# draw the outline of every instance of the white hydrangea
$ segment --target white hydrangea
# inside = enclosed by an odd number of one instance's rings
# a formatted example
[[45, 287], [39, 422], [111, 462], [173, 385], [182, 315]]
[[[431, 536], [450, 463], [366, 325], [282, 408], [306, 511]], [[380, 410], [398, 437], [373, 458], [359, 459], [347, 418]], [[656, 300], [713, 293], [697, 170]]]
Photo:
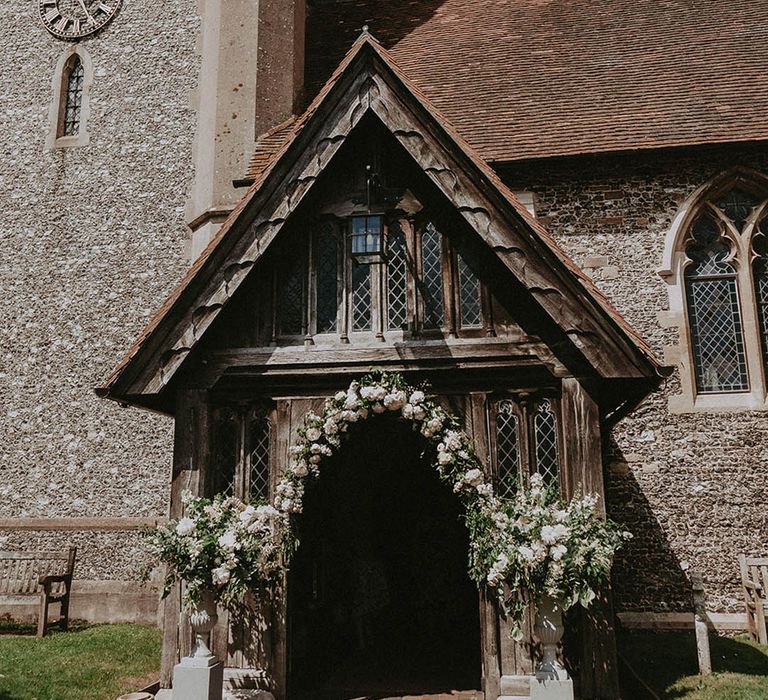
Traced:
[[196, 525], [196, 521], [193, 518], [185, 517], [180, 519], [175, 528], [176, 533], [182, 536], [186, 536], [192, 533], [195, 529]]
[[218, 543], [221, 548], [228, 550], [233, 550], [240, 547], [240, 545], [237, 539], [236, 533], [230, 530], [226, 530], [218, 539]]
[[212, 572], [212, 579], [214, 584], [221, 586], [225, 585], [229, 580], [231, 576], [231, 573], [229, 569], [223, 566], [215, 568]]

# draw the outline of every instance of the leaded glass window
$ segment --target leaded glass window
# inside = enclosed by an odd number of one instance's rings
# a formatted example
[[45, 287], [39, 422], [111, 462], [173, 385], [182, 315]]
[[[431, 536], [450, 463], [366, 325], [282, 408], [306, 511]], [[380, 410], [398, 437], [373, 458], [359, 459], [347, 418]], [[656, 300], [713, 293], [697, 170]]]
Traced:
[[535, 462], [535, 471], [542, 476], [546, 484], [559, 484], [559, 462], [557, 440], [557, 421], [551, 400], [545, 398], [539, 405], [533, 420], [533, 435]]
[[457, 259], [459, 290], [460, 323], [463, 328], [474, 328], [482, 326], [481, 296], [480, 281], [461, 256], [457, 254]]
[[248, 452], [247, 456], [248, 466], [248, 491], [251, 499], [269, 499], [269, 482], [270, 434], [271, 426], [268, 415], [264, 409], [260, 407], [251, 409], [248, 416], [247, 429]]
[[74, 54], [70, 60], [65, 76], [64, 100], [60, 128], [60, 136], [74, 136], [79, 133], [81, 117], [84, 75], [84, 67], [79, 55]]
[[286, 268], [280, 278], [280, 298], [275, 302], [279, 304], [280, 314], [280, 327], [283, 335], [298, 335], [303, 333], [304, 325], [306, 297], [305, 292], [305, 270], [302, 262], [295, 262]]
[[520, 423], [514, 405], [511, 401], [502, 401], [498, 406], [495, 420], [497, 473], [498, 482], [497, 487], [498, 495], [503, 498], [510, 498], [514, 495], [519, 476], [520, 456], [520, 444], [519, 431]]
[[356, 331], [364, 331], [371, 330], [372, 322], [371, 266], [367, 264], [361, 264], [354, 262], [352, 264], [352, 328]]
[[704, 214], [692, 226], [692, 239], [685, 251], [691, 262], [685, 270], [685, 288], [697, 388], [700, 393], [732, 391], [742, 391], [748, 389], [747, 369], [738, 294], [736, 270], [729, 261], [730, 248], [723, 239], [718, 223], [709, 216]]
[[316, 292], [317, 304], [317, 333], [335, 332], [337, 328], [338, 296], [338, 246], [336, 234], [333, 228], [329, 225], [321, 229], [317, 237], [316, 248], [317, 288]]
[[444, 320], [442, 270], [442, 235], [431, 223], [426, 226], [421, 238], [422, 262], [422, 279], [424, 314], [424, 327], [433, 329], [443, 327]]
[[739, 188], [735, 188], [728, 191], [726, 195], [717, 200], [716, 205], [730, 219], [737, 231], [741, 232], [748, 217], [760, 201], [756, 196]]
[[389, 231], [387, 241], [388, 245], [387, 256], [387, 296], [388, 326], [390, 330], [407, 328], [408, 322], [407, 292], [407, 251], [404, 231], [398, 226], [392, 226]]
[[213, 436], [212, 477], [213, 491], [228, 496], [236, 496], [236, 475], [240, 453], [240, 420], [235, 410], [224, 406], [216, 411], [214, 421]]

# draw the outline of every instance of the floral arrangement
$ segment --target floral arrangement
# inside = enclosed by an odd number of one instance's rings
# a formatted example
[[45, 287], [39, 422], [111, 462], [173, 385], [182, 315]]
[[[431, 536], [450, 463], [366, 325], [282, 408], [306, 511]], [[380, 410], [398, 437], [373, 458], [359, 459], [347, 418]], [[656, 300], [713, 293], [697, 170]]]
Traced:
[[299, 432], [303, 439], [291, 448], [291, 460], [289, 468], [278, 483], [274, 505], [289, 523], [291, 514], [301, 513], [306, 479], [319, 477], [321, 460], [332, 455], [341, 445], [343, 436], [359, 422], [377, 414], [394, 414], [411, 423], [436, 450], [436, 466], [442, 479], [452, 484], [453, 490], [468, 502], [480, 499], [490, 499], [493, 495], [492, 486], [486, 482], [482, 468], [468, 437], [460, 428], [457, 419], [448, 413], [421, 389], [409, 386], [401, 375], [377, 372], [352, 382], [346, 391], [340, 391], [325, 402], [321, 415], [310, 413], [305, 417], [305, 424]]
[[597, 509], [597, 498], [591, 494], [565, 503], [554, 486], [545, 486], [541, 476], [537, 474], [531, 477], [529, 488], [518, 490], [514, 498], [507, 500], [496, 499], [470, 512], [468, 519], [472, 542], [471, 571], [476, 581], [484, 580], [496, 593], [509, 612], [513, 625], [513, 635], [519, 639], [522, 635], [521, 623], [528, 604], [538, 605], [544, 596], [556, 599], [562, 609], [566, 610], [578, 603], [587, 608], [596, 596], [596, 590], [608, 582], [615, 552], [632, 534], [621, 531], [618, 525], [603, 518]]
[[299, 432], [301, 439], [292, 447], [289, 467], [279, 480], [273, 506], [262, 504], [247, 505], [236, 499], [218, 496], [211, 500], [184, 495], [185, 517], [146, 532], [152, 553], [170, 568], [163, 591], [165, 596], [178, 579], [187, 582], [185, 603], [192, 608], [204, 592], [212, 590], [217, 601], [229, 607], [238, 603], [252, 586], [272, 580], [287, 568], [297, 539], [296, 515], [302, 512], [306, 483], [319, 477], [323, 459], [334, 454], [341, 446], [344, 436], [371, 416], [389, 414], [410, 423], [434, 449], [436, 470], [464, 502], [470, 537], [469, 573], [478, 585], [491, 586], [510, 611], [517, 636], [521, 634], [521, 623], [527, 604], [539, 602], [545, 595], [558, 599], [564, 610], [578, 603], [588, 606], [596, 595], [594, 591], [608, 580], [615, 550], [630, 536], [598, 513], [596, 497], [588, 496], [565, 503], [555, 488], [545, 487], [540, 476], [533, 475], [529, 489], [519, 489], [512, 500], [497, 498], [467, 435], [461, 430], [459, 422], [421, 388], [410, 387], [401, 375], [378, 372], [369, 374], [327, 399], [320, 414], [308, 413]]
[[204, 593], [212, 592], [215, 601], [230, 609], [242, 601], [248, 591], [257, 585], [271, 580], [284, 569], [277, 530], [278, 513], [272, 506], [265, 504], [246, 504], [236, 498], [217, 496], [213, 499], [194, 498], [188, 491], [181, 496], [185, 511], [184, 517], [145, 531], [144, 536], [151, 554], [169, 568], [163, 587], [163, 597], [167, 596], [176, 581], [184, 581], [186, 585], [184, 602], [186, 609], [194, 609]]

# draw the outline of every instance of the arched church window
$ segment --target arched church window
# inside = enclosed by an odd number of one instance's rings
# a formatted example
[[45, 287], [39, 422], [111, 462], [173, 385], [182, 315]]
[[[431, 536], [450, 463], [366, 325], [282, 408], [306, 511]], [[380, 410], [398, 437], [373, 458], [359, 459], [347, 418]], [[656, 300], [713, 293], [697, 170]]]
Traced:
[[670, 231], [662, 274], [670, 283], [670, 311], [680, 310], [681, 375], [683, 395], [669, 400], [672, 410], [719, 410], [731, 408], [766, 409], [768, 365], [768, 269], [766, 259], [765, 227], [768, 210], [768, 177], [741, 168], [717, 178], [703, 187], [684, 205]]
[[64, 76], [65, 88], [63, 92], [62, 111], [59, 136], [74, 136], [78, 134], [80, 127], [83, 94], [84, 74], [84, 67], [79, 55], [75, 53], [67, 63]]
[[53, 98], [50, 109], [50, 130], [46, 145], [50, 148], [78, 146], [86, 144], [88, 140], [86, 125], [89, 109], [89, 90], [93, 75], [92, 65], [89, 55], [80, 44], [70, 46], [61, 56], [55, 70], [53, 80]]
[[723, 223], [718, 223], [709, 215], [703, 215], [692, 225], [690, 242], [686, 249], [686, 253], [691, 262], [685, 269], [685, 289], [698, 392], [738, 391], [748, 389], [747, 371], [738, 294], [736, 270], [728, 259], [731, 253], [730, 247], [722, 237]]

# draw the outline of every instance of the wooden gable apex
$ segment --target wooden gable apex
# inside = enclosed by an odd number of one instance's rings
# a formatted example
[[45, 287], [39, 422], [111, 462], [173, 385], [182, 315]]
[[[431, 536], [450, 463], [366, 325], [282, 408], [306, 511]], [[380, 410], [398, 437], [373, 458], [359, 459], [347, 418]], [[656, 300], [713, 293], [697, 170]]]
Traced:
[[492, 169], [471, 149], [393, 62], [385, 50], [364, 32], [302, 117], [297, 121], [281, 147], [218, 232], [98, 392], [103, 397], [152, 407], [151, 397], [161, 393], [277, 235], [363, 117], [369, 114], [376, 116], [436, 188], [492, 251], [518, 284], [522, 284], [541, 309], [562, 330], [597, 378], [647, 379], [657, 384], [661, 367], [643, 341], [498, 178]]

